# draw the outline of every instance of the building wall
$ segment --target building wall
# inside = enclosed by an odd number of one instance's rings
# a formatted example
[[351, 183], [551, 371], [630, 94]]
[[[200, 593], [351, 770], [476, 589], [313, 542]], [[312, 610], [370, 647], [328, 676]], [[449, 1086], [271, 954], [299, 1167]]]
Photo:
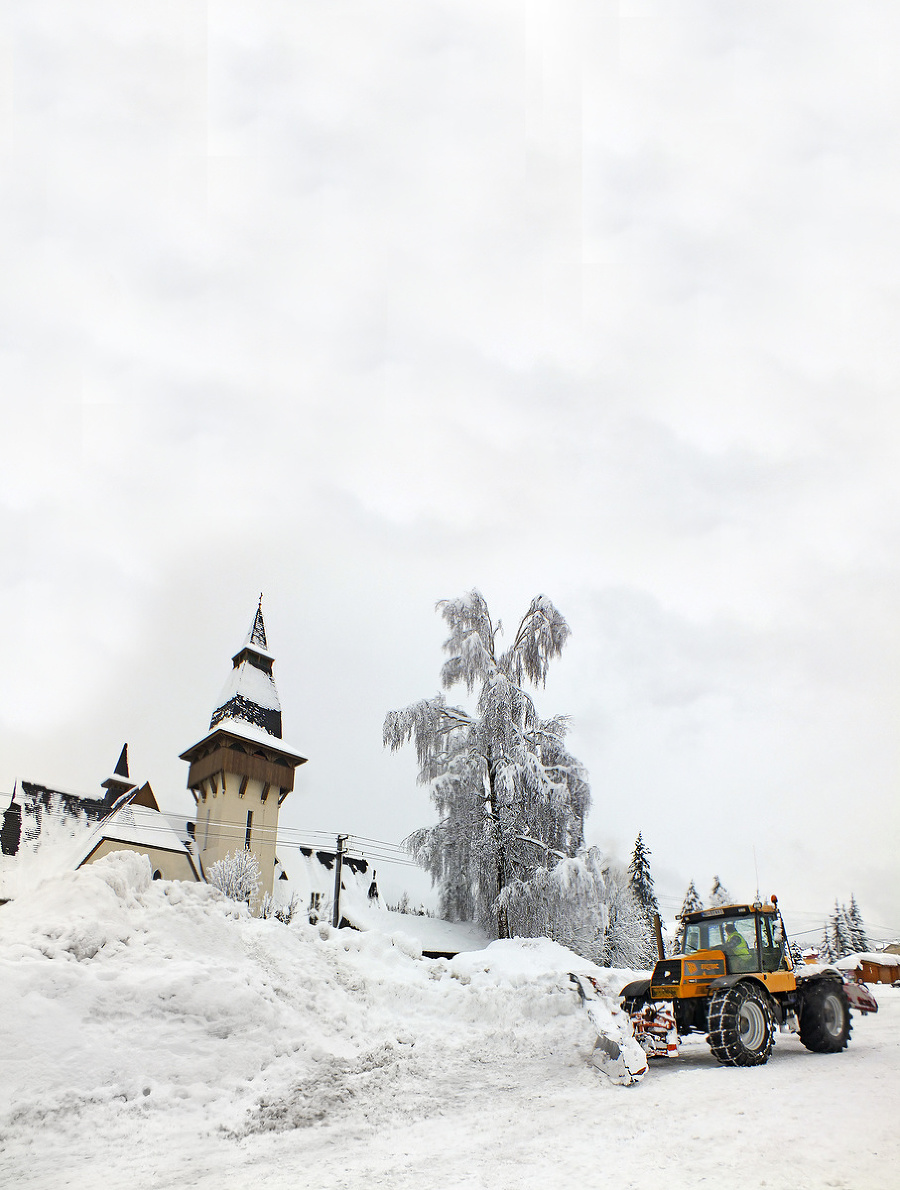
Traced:
[[281, 790], [275, 786], [267, 789], [263, 780], [242, 777], [231, 773], [220, 773], [204, 780], [200, 785], [194, 838], [204, 873], [208, 874], [210, 866], [227, 855], [248, 847], [258, 858], [262, 878], [259, 892], [273, 894], [274, 885], [275, 848]]
[[186, 854], [156, 848], [141, 846], [111, 839], [103, 839], [90, 855], [86, 857], [81, 866], [92, 863], [114, 852], [125, 850], [130, 850], [147, 857], [153, 873], [159, 872], [162, 879], [171, 880], [182, 880], [196, 882], [197, 877]]
[[863, 982], [891, 983], [900, 976], [900, 970], [896, 967], [877, 964], [867, 960], [862, 960], [860, 974]]

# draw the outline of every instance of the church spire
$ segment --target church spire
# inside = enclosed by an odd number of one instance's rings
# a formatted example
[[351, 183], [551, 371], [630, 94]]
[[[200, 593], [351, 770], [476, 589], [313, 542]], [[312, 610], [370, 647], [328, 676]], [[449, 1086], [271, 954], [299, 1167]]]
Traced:
[[110, 804], [125, 793], [136, 788], [135, 783], [130, 780], [128, 762], [128, 746], [126, 742], [123, 746], [113, 773], [106, 780], [101, 783], [101, 787], [106, 790], [105, 801]]
[[262, 600], [263, 596], [261, 592], [259, 598], [259, 603], [253, 623], [245, 641], [245, 645], [254, 645], [258, 648], [264, 651], [268, 651], [265, 627], [262, 612]]
[[242, 647], [232, 658], [233, 669], [210, 720], [210, 730], [227, 720], [247, 723], [280, 740], [282, 736], [281, 708], [273, 674], [274, 658], [268, 650], [261, 597], [253, 622]]

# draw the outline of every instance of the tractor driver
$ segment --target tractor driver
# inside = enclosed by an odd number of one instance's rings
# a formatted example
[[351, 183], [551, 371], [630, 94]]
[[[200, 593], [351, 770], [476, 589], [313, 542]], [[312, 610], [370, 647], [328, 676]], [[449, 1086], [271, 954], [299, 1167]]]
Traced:
[[736, 928], [733, 922], [725, 922], [724, 927], [725, 939], [722, 948], [727, 954], [735, 958], [745, 960], [750, 958], [750, 950], [746, 941]]

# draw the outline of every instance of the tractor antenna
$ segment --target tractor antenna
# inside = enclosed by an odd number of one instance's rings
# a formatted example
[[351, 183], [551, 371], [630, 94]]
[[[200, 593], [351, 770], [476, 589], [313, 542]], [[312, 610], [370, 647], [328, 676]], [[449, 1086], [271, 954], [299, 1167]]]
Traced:
[[756, 848], [754, 844], [752, 849], [753, 853], [755, 873], [756, 875], [756, 905], [761, 903], [759, 879], [757, 856], [756, 855]]

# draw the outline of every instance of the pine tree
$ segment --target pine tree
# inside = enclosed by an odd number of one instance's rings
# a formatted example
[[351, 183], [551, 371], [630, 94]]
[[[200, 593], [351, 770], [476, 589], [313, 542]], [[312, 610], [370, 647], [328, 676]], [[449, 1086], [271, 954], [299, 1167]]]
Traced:
[[643, 968], [651, 965], [657, 957], [656, 930], [653, 916], [659, 914], [659, 907], [650, 870], [650, 849], [645, 846], [640, 831], [637, 837], [628, 871], [628, 882], [631, 895], [640, 913], [640, 949], [637, 965]]
[[675, 953], [680, 953], [684, 944], [685, 932], [684, 917], [688, 914], [703, 908], [703, 904], [699, 897], [693, 880], [691, 880], [685, 895], [679, 915], [681, 922], [678, 928], [675, 939]]
[[659, 913], [659, 907], [650, 870], [650, 861], [651, 851], [643, 842], [640, 831], [635, 842], [632, 858], [628, 870], [629, 882], [633, 896], [643, 910], [648, 921], [652, 921], [653, 915]]
[[822, 963], [832, 963], [837, 956], [832, 953], [832, 943], [829, 934], [828, 922], [824, 927], [821, 941], [819, 947], [819, 961]]
[[541, 719], [522, 684], [544, 685], [550, 662], [560, 655], [571, 630], [548, 598], [536, 597], [518, 626], [512, 646], [500, 654], [496, 646], [502, 625], [494, 626], [484, 598], [475, 589], [466, 596], [437, 604], [449, 628], [440, 680], [446, 690], [462, 682], [470, 695], [477, 690], [476, 709], [448, 705], [442, 693], [387, 715], [384, 724], [384, 744], [394, 750], [415, 739], [420, 783], [427, 784], [440, 817], [438, 824], [412, 833], [406, 845], [439, 886], [441, 915], [452, 920], [473, 920], [500, 937], [546, 933], [552, 917], [581, 897], [596, 895], [596, 877], [587, 867], [576, 874], [570, 867], [583, 847], [583, 822], [591, 800], [586, 773], [563, 745], [567, 727], [565, 718]]
[[710, 907], [734, 904], [734, 900], [729, 892], [721, 883], [718, 875], [715, 875], [710, 895], [709, 903]]
[[865, 953], [869, 951], [870, 945], [865, 928], [863, 919], [854, 895], [852, 893], [849, 912], [846, 917], [853, 953]]
[[853, 952], [848, 925], [846, 919], [846, 910], [840, 906], [836, 899], [834, 909], [830, 917], [827, 929], [831, 961], [835, 961]]

